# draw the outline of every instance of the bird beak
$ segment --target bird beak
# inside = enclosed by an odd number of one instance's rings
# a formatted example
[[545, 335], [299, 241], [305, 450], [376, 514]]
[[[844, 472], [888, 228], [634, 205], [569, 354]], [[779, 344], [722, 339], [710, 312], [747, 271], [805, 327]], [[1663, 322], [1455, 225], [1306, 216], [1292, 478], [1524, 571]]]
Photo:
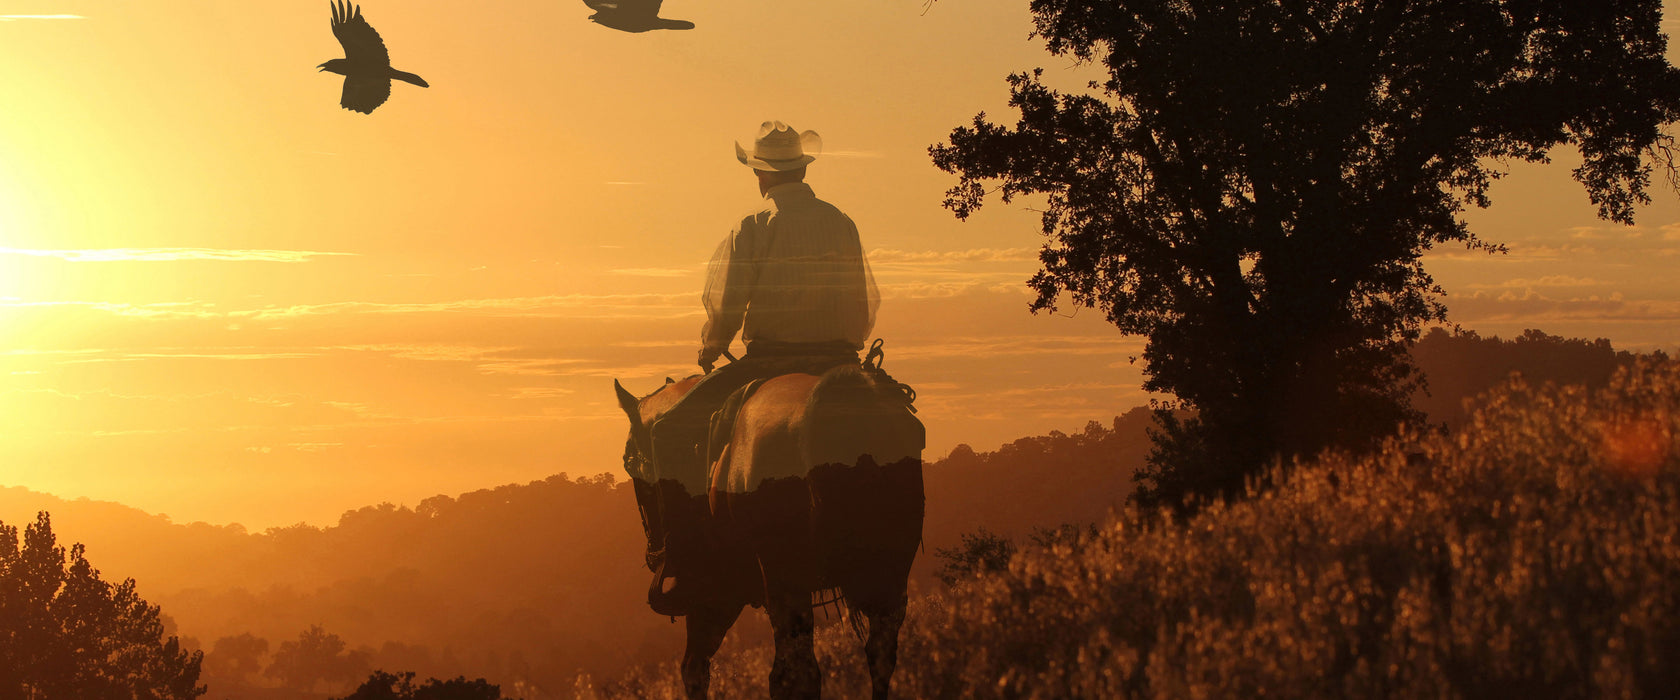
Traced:
[[328, 64], [323, 63], [318, 66], [319, 71], [317, 72], [325, 71], [325, 66]]

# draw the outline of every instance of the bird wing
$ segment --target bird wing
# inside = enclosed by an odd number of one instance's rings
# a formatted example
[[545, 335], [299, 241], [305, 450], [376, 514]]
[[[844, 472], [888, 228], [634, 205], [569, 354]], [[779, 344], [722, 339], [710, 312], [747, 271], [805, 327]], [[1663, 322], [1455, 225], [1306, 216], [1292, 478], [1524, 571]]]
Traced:
[[375, 78], [358, 75], [345, 77], [341, 99], [341, 107], [354, 111], [369, 114], [388, 99], [391, 92], [391, 81], [387, 78]]
[[388, 51], [379, 35], [362, 16], [359, 6], [352, 6], [345, 0], [339, 0], [333, 4], [333, 16], [332, 29], [335, 36], [342, 45], [346, 58], [354, 63], [371, 64], [390, 66], [390, 61]]

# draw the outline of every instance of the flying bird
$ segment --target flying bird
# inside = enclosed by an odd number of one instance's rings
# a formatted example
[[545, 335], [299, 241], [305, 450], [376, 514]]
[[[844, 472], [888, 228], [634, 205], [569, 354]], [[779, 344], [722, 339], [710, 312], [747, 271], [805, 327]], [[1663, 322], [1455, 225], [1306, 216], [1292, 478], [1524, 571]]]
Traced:
[[387, 49], [379, 35], [362, 16], [358, 5], [353, 7], [345, 0], [336, 0], [332, 5], [333, 12], [332, 31], [343, 47], [345, 58], [332, 59], [320, 65], [320, 70], [345, 76], [340, 106], [349, 110], [369, 114], [388, 99], [391, 91], [391, 79], [401, 80], [421, 87], [429, 87], [428, 83], [417, 75], [397, 70], [392, 67]]
[[596, 12], [588, 18], [597, 24], [622, 31], [636, 33], [662, 29], [679, 30], [693, 29], [695, 25], [690, 21], [662, 18], [658, 16], [664, 0], [584, 0], [585, 4]]

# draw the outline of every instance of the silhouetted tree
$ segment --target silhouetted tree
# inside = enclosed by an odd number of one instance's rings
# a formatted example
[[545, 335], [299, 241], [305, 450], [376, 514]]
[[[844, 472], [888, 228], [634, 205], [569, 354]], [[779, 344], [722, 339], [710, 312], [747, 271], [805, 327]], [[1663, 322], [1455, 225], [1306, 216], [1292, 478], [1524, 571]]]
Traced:
[[91, 700], [145, 698], [192, 700], [207, 691], [197, 684], [203, 653], [183, 651], [177, 637], [165, 637], [159, 609], [139, 598], [133, 578], [116, 585], [102, 581], [84, 555], [84, 547], [77, 543], [68, 552], [56, 542], [47, 513], [43, 511], [25, 531], [20, 545], [18, 528], [0, 523], [0, 697], [11, 698]]
[[286, 687], [299, 690], [312, 690], [322, 684], [334, 687], [344, 687], [368, 671], [368, 653], [361, 651], [346, 651], [346, 643], [338, 635], [326, 632], [320, 625], [312, 625], [302, 632], [297, 640], [281, 642], [264, 674], [280, 680]]
[[236, 636], [218, 638], [205, 658], [204, 667], [206, 673], [219, 679], [243, 683], [262, 669], [261, 658], [268, 653], [269, 643], [267, 639], [259, 638], [247, 632]]
[[1044, 194], [1042, 270], [1031, 279], [1035, 310], [1055, 309], [1063, 292], [1076, 304], [1100, 308], [1121, 331], [1145, 336], [1146, 389], [1173, 393], [1196, 417], [1181, 421], [1164, 409], [1149, 466], [1140, 471], [1139, 502], [1185, 505], [1188, 495], [1233, 494], [1264, 463], [1329, 447], [1361, 447], [1417, 415], [1406, 401], [1413, 375], [1404, 351], [1426, 321], [1445, 319], [1438, 288], [1420, 263], [1422, 253], [1443, 242], [1496, 251], [1471, 233], [1461, 217], [1466, 205], [1489, 206], [1488, 187], [1508, 160], [1543, 162], [1553, 146], [1574, 145], [1585, 159], [1574, 173], [1603, 218], [1631, 224], [1634, 204], [1647, 202], [1651, 156], [1674, 178], [1672, 138], [1658, 129], [1680, 115], [1680, 73], [1666, 61], [1658, 0], [1031, 0], [1037, 30], [1053, 55], [1100, 62], [1109, 78], [1086, 93], [1063, 93], [1042, 83], [1040, 70], [1008, 78], [1019, 119], [1013, 129], [991, 123], [984, 114], [929, 151], [936, 165], [961, 177], [944, 204], [963, 219], [981, 205], [992, 182], [1004, 198]]
[[376, 670], [354, 693], [339, 700], [502, 700], [500, 687], [481, 678], [471, 681], [466, 680], [464, 676], [449, 680], [428, 679], [417, 686], [413, 684], [414, 672], [394, 674]]

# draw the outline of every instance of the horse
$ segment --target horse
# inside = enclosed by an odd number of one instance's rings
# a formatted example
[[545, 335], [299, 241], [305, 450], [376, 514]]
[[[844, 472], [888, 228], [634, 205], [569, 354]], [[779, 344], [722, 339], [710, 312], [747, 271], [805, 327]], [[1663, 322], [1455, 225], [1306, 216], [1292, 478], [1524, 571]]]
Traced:
[[[689, 503], [703, 524], [706, 556], [693, 573], [693, 599], [685, 616], [686, 640], [680, 672], [688, 698], [707, 698], [712, 658], [746, 604], [766, 609], [772, 624], [775, 654], [769, 681], [772, 698], [820, 698], [822, 678], [813, 649], [813, 596], [829, 592], [843, 600], [852, 629], [863, 638], [873, 698], [886, 699], [897, 662], [898, 634], [905, 615], [909, 570], [921, 543], [924, 502], [921, 453], [926, 435], [898, 384], [864, 365], [848, 364], [821, 374], [786, 374], [766, 380], [741, 402], [732, 426], [714, 427], [713, 443], [727, 441], [700, 485], [649, 474], [652, 424], [702, 378], [698, 375], [673, 381], [638, 399], [614, 381], [619, 402], [632, 424], [625, 451], [625, 468], [632, 478], [645, 529], [660, 532], [661, 504]], [[677, 499], [660, 499], [661, 489], [677, 493]]]

